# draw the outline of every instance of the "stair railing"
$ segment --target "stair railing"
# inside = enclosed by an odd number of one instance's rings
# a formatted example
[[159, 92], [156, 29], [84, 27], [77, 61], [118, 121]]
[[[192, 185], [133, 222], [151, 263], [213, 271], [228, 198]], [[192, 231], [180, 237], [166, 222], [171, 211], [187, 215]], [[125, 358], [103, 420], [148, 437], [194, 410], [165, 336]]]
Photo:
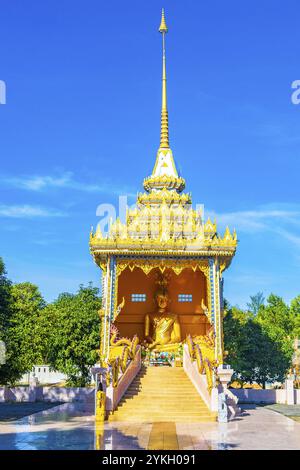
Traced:
[[122, 397], [131, 383], [134, 379], [141, 368], [142, 361], [141, 360], [141, 345], [136, 344], [131, 348], [125, 345], [121, 357], [117, 357], [113, 362], [111, 366], [111, 377], [107, 386], [106, 393], [106, 410], [110, 412], [115, 410]]
[[217, 412], [218, 408], [218, 391], [216, 387], [210, 384], [205, 373], [205, 366], [202, 359], [200, 353], [199, 355], [200, 350], [194, 346], [192, 342], [187, 341], [187, 344], [184, 345], [183, 354], [183, 366], [184, 370], [191, 381], [195, 387], [200, 396], [205, 403], [209, 410], [213, 412]]
[[227, 386], [233, 373], [233, 371], [229, 365], [219, 365], [217, 369], [212, 367], [212, 364], [204, 358], [198, 345], [194, 343], [191, 337], [189, 335], [187, 342], [184, 346], [183, 359], [183, 366], [185, 371], [201, 397], [211, 412], [220, 413], [219, 406], [219, 395], [221, 394], [225, 395], [226, 404], [228, 408], [228, 419], [232, 419], [242, 412], [238, 406], [238, 399]]

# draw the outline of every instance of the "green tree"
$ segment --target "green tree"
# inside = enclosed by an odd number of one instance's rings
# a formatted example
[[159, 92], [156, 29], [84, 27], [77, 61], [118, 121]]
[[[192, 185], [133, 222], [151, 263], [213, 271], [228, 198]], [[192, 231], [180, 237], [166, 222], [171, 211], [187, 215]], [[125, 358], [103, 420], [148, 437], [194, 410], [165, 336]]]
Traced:
[[11, 300], [11, 281], [7, 277], [5, 266], [2, 258], [0, 258], [0, 328], [1, 326], [0, 334], [4, 332], [9, 323], [9, 317], [8, 312], [10, 308]]
[[15, 383], [22, 375], [30, 370], [34, 364], [43, 362], [43, 358], [42, 354], [43, 348], [42, 340], [39, 333], [39, 324], [45, 304], [44, 300], [39, 292], [38, 287], [28, 282], [12, 285], [10, 289], [10, 307], [9, 324], [6, 330], [5, 339], [7, 350], [7, 357], [6, 364], [1, 367], [1, 382], [11, 384]]
[[[271, 294], [267, 300], [267, 304], [261, 307], [257, 316], [257, 322], [261, 325], [262, 329], [270, 339], [277, 343], [281, 350], [287, 361], [291, 361], [291, 359], [293, 348], [292, 344], [294, 336], [294, 319], [289, 306], [285, 303], [281, 297]], [[285, 367], [285, 360], [283, 363], [283, 367]]]
[[250, 301], [251, 302], [247, 303], [248, 310], [256, 316], [261, 306], [264, 305], [265, 299], [263, 293], [264, 292], [258, 292], [258, 293], [252, 296], [250, 296]]
[[256, 343], [253, 344], [252, 338], [251, 323], [249, 323], [250, 314], [236, 307], [228, 307], [225, 312], [223, 327], [224, 327], [224, 343], [226, 354], [227, 352], [226, 362], [232, 366], [235, 371], [233, 378], [233, 380], [237, 380], [242, 386], [246, 382], [252, 382], [254, 373], [253, 370], [253, 360], [251, 360], [252, 350], [255, 354]]
[[290, 365], [291, 357], [282, 347], [282, 344], [269, 334], [270, 332], [259, 323], [256, 318], [248, 320], [248, 333], [251, 346], [248, 352], [249, 352], [247, 359], [251, 365], [252, 371], [250, 383], [256, 382], [265, 388], [267, 382], [272, 383], [276, 381], [284, 381], [286, 373]]
[[300, 295], [296, 297], [291, 301], [291, 303], [290, 310], [292, 318], [293, 323], [294, 335], [295, 337], [300, 339]]
[[267, 382], [283, 381], [290, 366], [293, 352], [292, 340], [293, 330], [293, 323], [289, 309], [280, 297], [271, 295], [266, 306], [261, 306], [256, 316], [248, 312], [245, 312], [236, 308], [229, 308], [224, 319], [224, 336], [225, 350], [229, 351], [226, 361], [232, 365], [235, 371], [234, 379], [238, 379], [242, 383], [247, 382], [251, 383], [256, 382], [265, 387]]
[[5, 335], [8, 328], [10, 324], [10, 317], [11, 309], [10, 311], [11, 303], [11, 281], [7, 278], [7, 274], [5, 268], [4, 262], [0, 257], [0, 339], [5, 341]]
[[[7, 356], [8, 340], [7, 342], [8, 333], [11, 323], [11, 317], [12, 313], [11, 304], [11, 281], [8, 279], [3, 260], [0, 257], [0, 341], [3, 341], [5, 344], [6, 352], [6, 356], [5, 360], [7, 361]], [[0, 384], [5, 384], [5, 380], [7, 373], [7, 367], [4, 363], [4, 365], [0, 365]]]
[[87, 287], [81, 286], [75, 295], [64, 293], [59, 296], [57, 300], [47, 306], [45, 314], [45, 318], [52, 324], [49, 345], [49, 362], [52, 367], [65, 373], [68, 377], [68, 384], [74, 386], [86, 386], [90, 381], [90, 367], [98, 362], [99, 338], [100, 323], [98, 311], [101, 306], [101, 300], [99, 297], [99, 290], [90, 285]]

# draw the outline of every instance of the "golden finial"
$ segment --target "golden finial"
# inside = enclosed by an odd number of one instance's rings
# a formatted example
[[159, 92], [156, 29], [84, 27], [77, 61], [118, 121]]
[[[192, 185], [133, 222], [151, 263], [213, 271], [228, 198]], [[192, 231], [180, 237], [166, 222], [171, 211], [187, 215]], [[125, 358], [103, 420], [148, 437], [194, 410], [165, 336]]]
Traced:
[[168, 31], [165, 20], [164, 9], [162, 9], [161, 23], [159, 28], [159, 32], [162, 33], [163, 58], [162, 82], [162, 100], [161, 119], [160, 148], [169, 148], [169, 139], [168, 118], [167, 103], [166, 80], [166, 65], [165, 42], [165, 34]]
[[167, 33], [168, 29], [165, 21], [164, 9], [162, 9], [162, 13], [161, 22], [159, 29], [159, 32], [163, 33]]
[[169, 142], [168, 112], [167, 107], [166, 64], [165, 41], [165, 37], [168, 30], [165, 19], [164, 11], [163, 9], [159, 31], [162, 35], [162, 95], [161, 118], [160, 143], [152, 175], [144, 180], [144, 187], [148, 193], [155, 189], [165, 190], [172, 189], [176, 189], [179, 193], [184, 189], [185, 183], [183, 178], [179, 177], [173, 157], [172, 150], [170, 149]]

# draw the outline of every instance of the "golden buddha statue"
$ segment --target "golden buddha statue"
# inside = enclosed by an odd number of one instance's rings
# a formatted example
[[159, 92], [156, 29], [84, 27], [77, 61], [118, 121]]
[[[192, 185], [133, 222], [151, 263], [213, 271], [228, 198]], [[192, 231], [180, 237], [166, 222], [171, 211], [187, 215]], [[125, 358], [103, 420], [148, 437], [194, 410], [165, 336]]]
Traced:
[[148, 345], [149, 349], [158, 351], [171, 352], [175, 352], [180, 344], [181, 336], [180, 324], [177, 315], [173, 314], [168, 311], [168, 305], [170, 301], [167, 289], [167, 280], [166, 276], [163, 276], [157, 283], [159, 286], [155, 294], [155, 300], [157, 304], [158, 310], [156, 313], [150, 314], [146, 314], [145, 319], [145, 339]]

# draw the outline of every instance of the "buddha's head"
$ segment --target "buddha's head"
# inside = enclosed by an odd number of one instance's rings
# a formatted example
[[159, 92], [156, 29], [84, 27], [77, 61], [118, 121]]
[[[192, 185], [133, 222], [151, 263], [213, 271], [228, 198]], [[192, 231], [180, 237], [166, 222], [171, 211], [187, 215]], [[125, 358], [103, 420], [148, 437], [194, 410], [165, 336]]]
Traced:
[[164, 312], [167, 308], [170, 300], [167, 288], [168, 279], [164, 276], [163, 275], [157, 283], [158, 284], [158, 288], [155, 294], [155, 299], [160, 312]]
[[160, 311], [164, 311], [167, 309], [169, 301], [169, 297], [167, 293], [157, 293], [156, 296], [156, 300], [158, 307]]

